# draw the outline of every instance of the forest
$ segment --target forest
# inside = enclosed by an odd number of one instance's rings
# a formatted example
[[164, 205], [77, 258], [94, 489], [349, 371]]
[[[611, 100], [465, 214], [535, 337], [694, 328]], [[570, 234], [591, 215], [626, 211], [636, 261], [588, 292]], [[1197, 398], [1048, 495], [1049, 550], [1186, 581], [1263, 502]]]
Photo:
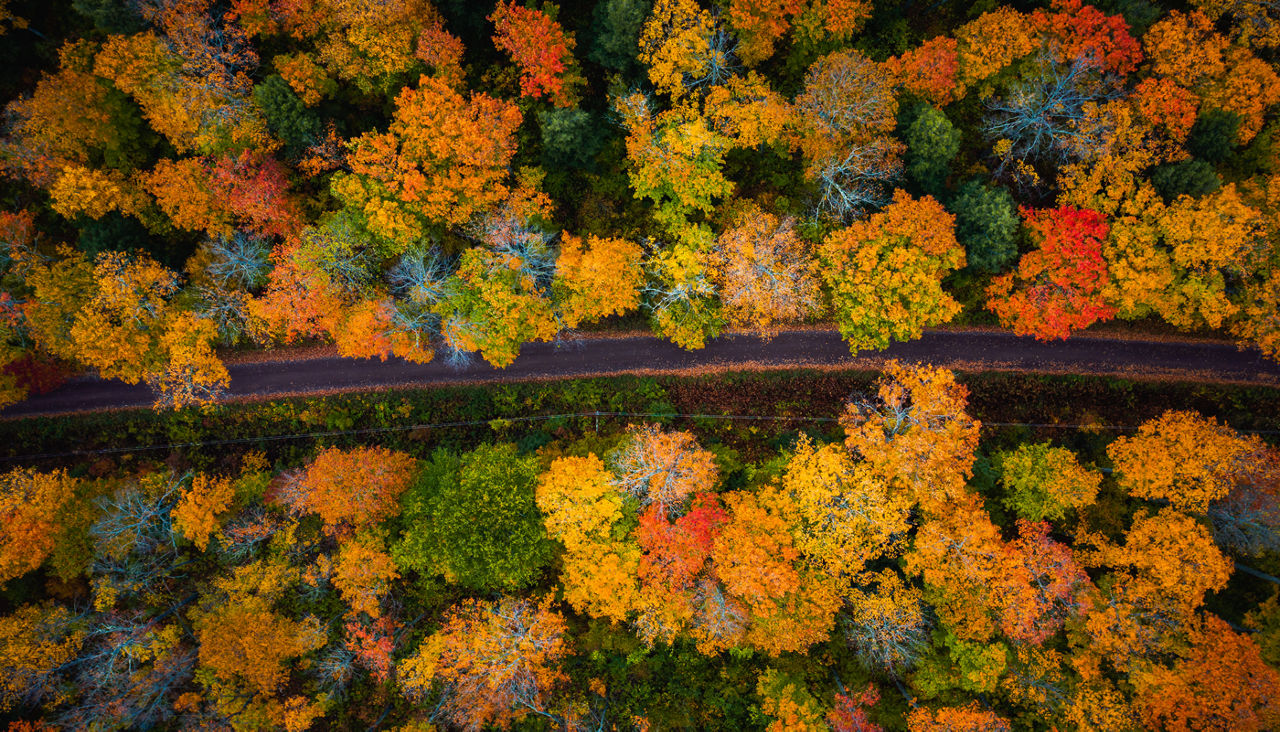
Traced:
[[0, 0], [0, 409], [83, 374], [149, 386], [157, 409], [0, 421], [0, 721], [10, 732], [140, 730], [698, 730], [980, 732], [986, 731], [1280, 730], [1280, 388], [960, 371], [890, 360], [875, 374], [841, 371], [576, 379], [225, 402], [230, 360], [316, 347], [349, 358], [510, 366], [525, 345], [643, 329], [690, 351], [728, 334], [830, 328], [858, 355], [944, 327], [993, 329], [1047, 341], [1120, 328], [1141, 338], [1223, 339], [1280, 359], [1280, 9], [1262, 0], [959, 2], [835, 0]]
[[[649, 730], [670, 729], [994, 732], [1005, 730], [1275, 730], [1280, 719], [1280, 449], [1264, 441], [1280, 429], [1239, 429], [1196, 411], [1145, 405], [1132, 425], [1062, 424], [1054, 431], [975, 419], [973, 396], [998, 420], [1016, 380], [973, 392], [948, 370], [893, 362], [844, 401], [789, 410], [817, 416], [794, 425], [662, 417], [649, 421], [551, 418], [526, 432], [499, 418], [474, 434], [326, 431], [312, 444], [228, 444], [212, 452], [110, 452], [5, 468], [0, 490], [0, 718], [11, 731], [141, 729]], [[680, 409], [682, 384], [633, 383], [629, 392], [596, 381], [490, 395], [513, 413], [539, 414], [552, 393], [572, 404], [615, 403], [614, 410]], [[795, 388], [796, 375], [758, 384], [738, 381], [732, 394]], [[390, 396], [371, 408], [403, 422], [417, 407]], [[1233, 417], [1259, 404], [1202, 398], [1192, 400]], [[810, 381], [816, 393], [849, 385]], [[1116, 381], [1116, 403], [1133, 386]]]
[[227, 388], [226, 353], [292, 344], [324, 344], [347, 357], [509, 365], [526, 342], [570, 340], [585, 330], [647, 328], [683, 348], [698, 349], [725, 331], [771, 332], [804, 324], [838, 328], [853, 352], [876, 350], [942, 325], [993, 327], [1051, 340], [1115, 319], [1147, 333], [1226, 337], [1274, 357], [1280, 353], [1280, 184], [1276, 155], [1280, 13], [1268, 2], [1200, 0], [1165, 8], [1144, 0], [937, 3], [854, 0], [576, 0], [564, 3], [397, 0], [6, 0], [0, 3], [0, 98], [6, 101], [0, 144], [1, 403], [11, 403], [83, 371], [153, 388], [160, 408], [210, 403]]

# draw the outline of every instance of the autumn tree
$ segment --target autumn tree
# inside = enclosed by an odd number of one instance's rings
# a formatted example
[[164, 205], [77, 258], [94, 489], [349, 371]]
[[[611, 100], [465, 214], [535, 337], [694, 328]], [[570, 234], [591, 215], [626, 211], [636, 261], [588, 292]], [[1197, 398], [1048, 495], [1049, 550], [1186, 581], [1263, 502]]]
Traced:
[[561, 237], [559, 254], [556, 260], [552, 291], [566, 328], [576, 328], [579, 324], [590, 323], [611, 315], [622, 315], [639, 307], [643, 272], [641, 265], [643, 252], [639, 245], [626, 239], [591, 236], [579, 237], [564, 233]]
[[631, 427], [624, 443], [608, 457], [608, 464], [614, 476], [613, 481], [622, 493], [635, 499], [642, 511], [652, 506], [661, 514], [678, 515], [693, 495], [711, 491], [719, 477], [713, 454], [699, 446], [691, 432], [667, 432], [654, 425]]
[[423, 76], [415, 88], [406, 88], [396, 97], [396, 109], [387, 133], [366, 133], [350, 142], [349, 173], [335, 174], [331, 186], [334, 195], [365, 221], [367, 228], [401, 251], [422, 237], [424, 230], [434, 224], [456, 225], [503, 200], [508, 192], [504, 182], [508, 164], [515, 150], [514, 134], [522, 115], [514, 105], [477, 93], [467, 99], [440, 80]]
[[732, 63], [732, 41], [728, 34], [718, 26], [708, 11], [702, 8], [693, 0], [657, 0], [640, 34], [638, 59], [648, 69], [648, 77], [658, 90], [676, 100], [687, 93], [720, 83], [728, 78]]
[[900, 174], [902, 146], [891, 137], [896, 120], [897, 107], [892, 80], [881, 67], [856, 51], [840, 51], [821, 58], [810, 67], [805, 77], [804, 92], [795, 100], [802, 127], [799, 143], [805, 155], [807, 177], [817, 183], [820, 190], [819, 211], [838, 221], [845, 221], [865, 210], [889, 202], [886, 185]]
[[903, 89], [926, 99], [939, 107], [947, 104], [964, 92], [957, 85], [958, 64], [959, 60], [957, 39], [945, 36], [938, 36], [887, 60], [885, 64], [886, 70]]
[[513, 0], [499, 3], [488, 19], [495, 25], [494, 44], [501, 50], [509, 54], [521, 71], [520, 83], [522, 94], [536, 100], [545, 96], [558, 107], [569, 107], [574, 105], [576, 98], [576, 87], [583, 82], [572, 55], [575, 44], [572, 34], [566, 33], [554, 17], [556, 6], [550, 6], [551, 16], [545, 11], [518, 6]]
[[845, 637], [867, 669], [898, 677], [910, 670], [928, 649], [931, 625], [921, 591], [903, 580], [898, 574], [890, 570], [883, 570], [868, 577], [865, 584], [852, 590], [847, 596], [846, 615], [842, 624]]
[[323, 519], [326, 532], [332, 535], [344, 536], [363, 528], [375, 525], [398, 514], [400, 510], [399, 499], [413, 478], [416, 461], [408, 455], [378, 447], [363, 447], [345, 450], [332, 447], [321, 451], [298, 477], [285, 479], [278, 493], [278, 499], [298, 513], [316, 513]]
[[75, 500], [76, 481], [64, 471], [42, 472], [30, 469], [16, 468], [0, 476], [0, 577], [0, 585], [38, 568], [55, 549], [60, 537], [59, 528], [67, 511], [68, 503]]
[[547, 603], [515, 598], [504, 598], [493, 601], [467, 600], [450, 610], [442, 627], [424, 640], [415, 653], [400, 664], [399, 685], [411, 699], [423, 699], [434, 689], [439, 689], [443, 697], [434, 714], [436, 719], [472, 731], [491, 725], [504, 729], [532, 713], [542, 712], [550, 701], [550, 695], [564, 677], [556, 666], [569, 654], [566, 621]]
[[1002, 484], [1005, 488], [1004, 504], [1024, 518], [1033, 521], [1051, 520], [1058, 521], [1064, 518], [1068, 511], [1082, 508], [1092, 504], [1101, 484], [1101, 474], [1080, 465], [1074, 453], [1065, 448], [1053, 447], [1050, 443], [1022, 444], [1016, 450], [999, 453], [994, 462], [1000, 467]]
[[805, 8], [805, 0], [733, 0], [729, 5], [727, 17], [728, 21], [740, 38], [739, 54], [746, 65], [754, 66], [767, 59], [773, 54], [775, 45], [789, 29], [792, 19]]
[[1262, 447], [1260, 440], [1243, 436], [1214, 419], [1183, 411], [1169, 411], [1154, 420], [1144, 423], [1133, 436], [1121, 436], [1108, 446], [1108, 455], [1114, 463], [1117, 483], [1133, 496], [1150, 500], [1165, 501], [1180, 510], [1204, 514], [1211, 503], [1227, 496], [1236, 481], [1247, 472], [1248, 462]]
[[705, 255], [688, 245], [677, 243], [658, 252], [647, 260], [647, 281], [644, 291], [644, 304], [653, 331], [686, 349], [698, 349], [704, 346], [707, 338], [718, 336], [724, 324], [723, 312]]
[[1009, 721], [994, 712], [983, 709], [976, 701], [964, 706], [930, 708], [921, 706], [916, 707], [908, 714], [907, 727], [910, 732], [1010, 732], [1013, 728]]
[[768, 333], [779, 323], [804, 321], [822, 311], [814, 261], [794, 228], [794, 221], [788, 218], [781, 221], [774, 215], [756, 210], [748, 210], [739, 216], [737, 226], [720, 233], [711, 259], [712, 271], [728, 323], [735, 327], [750, 327]]
[[211, 538], [220, 532], [221, 525], [220, 513], [225, 515], [235, 498], [235, 485], [230, 479], [213, 477], [198, 473], [184, 491], [173, 511], [172, 519], [175, 530], [202, 551], [207, 550]]
[[1280, 675], [1261, 658], [1258, 646], [1251, 637], [1235, 632], [1225, 621], [1205, 613], [1189, 631], [1189, 643], [1178, 651], [1171, 665], [1148, 664], [1130, 676], [1137, 690], [1136, 701], [1143, 723], [1153, 728], [1176, 729], [1203, 729], [1266, 730], [1280, 724], [1280, 709], [1275, 701], [1280, 690]]
[[898, 190], [892, 203], [880, 212], [828, 235], [819, 250], [823, 277], [830, 288], [836, 322], [852, 351], [887, 347], [892, 340], [919, 338], [924, 327], [949, 321], [960, 311], [960, 304], [942, 289], [942, 277], [963, 265], [965, 256], [953, 233], [954, 219], [931, 197], [916, 199]]
[[1029, 18], [1015, 9], [1006, 6], [984, 13], [955, 31], [957, 43], [957, 84], [959, 88], [956, 96], [963, 96], [963, 91], [969, 87], [978, 85], [1037, 49], [1039, 42]]
[[57, 693], [58, 672], [75, 659], [84, 638], [84, 632], [75, 626], [72, 614], [64, 607], [51, 603], [22, 605], [13, 612], [0, 617], [0, 708], [7, 712], [18, 705], [35, 704]]
[[1021, 335], [1032, 335], [1042, 340], [1066, 338], [1071, 331], [1113, 317], [1116, 311], [1104, 301], [1103, 292], [1109, 277], [1107, 264], [1102, 255], [1102, 247], [1110, 229], [1103, 216], [1095, 211], [1064, 206], [1055, 209], [1023, 210], [1026, 226], [1039, 241], [1039, 247], [1021, 258], [1016, 272], [997, 277], [987, 289], [988, 308], [997, 314], [1002, 323]]
[[392, 557], [382, 550], [380, 541], [368, 535], [360, 535], [346, 542], [340, 547], [333, 569], [333, 583], [353, 614], [365, 614], [376, 620], [382, 616], [382, 600], [391, 591], [391, 583], [400, 577]]
[[788, 729], [800, 732], [821, 732], [827, 729], [821, 707], [801, 678], [768, 667], [757, 679], [756, 693], [761, 699], [760, 711], [772, 720], [767, 728], [768, 732], [783, 732]]
[[137, 383], [162, 370], [165, 355], [161, 340], [170, 308], [170, 299], [178, 290], [178, 278], [176, 274], [146, 257], [132, 256], [117, 252], [104, 252], [94, 262], [93, 275], [96, 285], [94, 294], [77, 314], [70, 330], [76, 360], [96, 369], [104, 378], [117, 378], [129, 383]]
[[926, 509], [962, 493], [971, 471], [979, 434], [979, 423], [965, 412], [969, 390], [956, 382], [953, 372], [928, 366], [911, 366], [892, 361], [886, 364], [874, 398], [852, 401], [846, 407], [840, 421], [846, 432], [845, 445], [869, 464], [875, 474], [908, 491], [913, 500], [921, 502]]

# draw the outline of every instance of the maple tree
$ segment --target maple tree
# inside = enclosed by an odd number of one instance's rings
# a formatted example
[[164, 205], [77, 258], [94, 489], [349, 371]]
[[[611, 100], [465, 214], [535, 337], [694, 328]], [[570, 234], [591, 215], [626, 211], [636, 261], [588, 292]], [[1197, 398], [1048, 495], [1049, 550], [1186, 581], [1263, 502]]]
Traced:
[[1158, 418], [1144, 423], [1133, 436], [1121, 436], [1108, 446], [1108, 455], [1114, 463], [1117, 483], [1131, 495], [1149, 500], [1166, 501], [1176, 509], [1204, 514], [1211, 503], [1226, 497], [1234, 485], [1247, 471], [1248, 461], [1262, 449], [1260, 438], [1242, 436], [1216, 420], [1185, 411], [1168, 411]]
[[820, 293], [813, 260], [795, 230], [793, 219], [783, 219], [757, 210], [744, 212], [739, 219], [739, 225], [725, 231], [717, 238], [710, 264], [728, 324], [735, 327], [749, 327], [767, 334], [779, 323], [802, 321], [821, 312]]
[[193, 479], [171, 512], [174, 529], [202, 551], [207, 550], [211, 538], [219, 533], [221, 526], [219, 515], [227, 512], [235, 498], [235, 486], [231, 480], [224, 478], [214, 478], [204, 474], [198, 474]]
[[422, 698], [435, 686], [444, 694], [437, 713], [441, 719], [465, 729], [479, 729], [489, 724], [505, 729], [531, 712], [541, 712], [549, 694], [564, 677], [556, 666], [569, 652], [565, 619], [544, 603], [519, 598], [504, 598], [493, 601], [467, 600], [452, 609], [439, 631], [427, 637], [414, 654], [400, 664], [399, 685], [412, 698]]
[[1020, 258], [1017, 272], [997, 277], [987, 289], [988, 308], [1016, 333], [1034, 336], [1042, 340], [1065, 338], [1072, 331], [1112, 317], [1116, 310], [1105, 303], [1102, 293], [1109, 277], [1107, 264], [1102, 255], [1102, 246], [1108, 235], [1109, 227], [1103, 216], [1095, 211], [1064, 206], [1056, 209], [1023, 210], [1025, 225], [1039, 240], [1039, 247]]
[[362, 613], [376, 619], [382, 616], [382, 599], [390, 591], [390, 584], [400, 577], [393, 559], [372, 538], [365, 536], [346, 541], [340, 548], [333, 568], [333, 583], [349, 606], [352, 613], [358, 614]]
[[397, 514], [400, 510], [399, 498], [408, 486], [416, 466], [416, 461], [408, 455], [381, 448], [357, 448], [350, 450], [330, 448], [319, 453], [296, 479], [296, 491], [280, 493], [280, 500], [297, 512], [316, 513], [323, 519], [326, 533], [343, 537], [354, 531], [377, 524]]
[[952, 371], [929, 366], [912, 366], [891, 361], [884, 366], [884, 376], [878, 384], [875, 398], [851, 401], [846, 407], [840, 421], [846, 433], [845, 445], [869, 465], [876, 475], [907, 491], [911, 498], [927, 510], [963, 492], [965, 482], [971, 474], [974, 455], [977, 448], [980, 424], [965, 413], [968, 389], [957, 382]]
[[823, 277], [830, 291], [835, 319], [852, 352], [887, 347], [892, 340], [919, 338], [925, 326], [948, 322], [961, 310], [958, 302], [942, 289], [942, 277], [963, 265], [966, 256], [954, 237], [954, 217], [930, 196], [915, 199], [899, 190], [890, 204], [876, 214], [827, 236], [819, 249]]
[[956, 99], [964, 90], [956, 84], [959, 65], [958, 42], [954, 37], [938, 36], [887, 60], [885, 64], [886, 70], [903, 89], [929, 100], [936, 105], [943, 106]]
[[7, 712], [20, 704], [37, 702], [56, 693], [59, 669], [75, 658], [85, 635], [73, 627], [71, 613], [64, 607], [52, 603], [23, 605], [13, 612], [0, 617], [0, 708]]
[[659, 91], [676, 99], [693, 90], [716, 84], [726, 79], [731, 61], [729, 37], [716, 23], [709, 12], [692, 0], [657, 0], [640, 33], [638, 59], [647, 69], [649, 79]]
[[478, 92], [468, 99], [438, 79], [422, 76], [416, 88], [405, 88], [396, 98], [396, 109], [387, 133], [367, 133], [349, 142], [348, 162], [351, 172], [334, 174], [331, 184], [332, 193], [362, 218], [369, 230], [402, 250], [423, 236], [424, 231], [434, 223], [461, 224], [477, 212], [494, 205], [506, 198], [505, 172], [515, 149], [514, 134], [522, 119], [518, 107]]
[[567, 328], [575, 328], [580, 324], [591, 323], [608, 316], [625, 314], [639, 307], [643, 272], [641, 267], [642, 251], [639, 245], [626, 239], [591, 236], [579, 237], [564, 233], [561, 238], [560, 249], [555, 266], [555, 277], [552, 288], [560, 315]]
[[38, 568], [55, 549], [60, 538], [58, 529], [64, 518], [69, 503], [76, 498], [76, 482], [63, 471], [45, 472], [19, 468], [0, 475], [0, 516], [4, 528], [0, 532], [0, 585]]
[[551, 13], [516, 5], [514, 0], [499, 3], [489, 18], [495, 27], [494, 43], [499, 49], [508, 53], [521, 71], [521, 93], [536, 100], [545, 96], [559, 107], [574, 107], [576, 94], [574, 88], [583, 82], [575, 67], [572, 55], [575, 44], [572, 34], [566, 33], [554, 17], [555, 5], [548, 8]]

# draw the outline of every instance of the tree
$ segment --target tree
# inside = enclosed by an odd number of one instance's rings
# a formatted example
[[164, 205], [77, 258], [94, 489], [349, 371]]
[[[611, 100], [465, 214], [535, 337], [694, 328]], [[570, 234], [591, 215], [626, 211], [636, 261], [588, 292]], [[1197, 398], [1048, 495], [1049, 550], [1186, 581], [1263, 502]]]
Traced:
[[200, 645], [199, 664], [225, 682], [243, 682], [252, 693], [268, 697], [273, 696], [288, 679], [290, 661], [322, 646], [325, 638], [317, 622], [294, 621], [274, 612], [262, 598], [252, 597], [247, 599], [233, 600], [198, 617], [194, 625]]
[[728, 22], [738, 34], [741, 44], [738, 50], [743, 62], [749, 66], [755, 66], [773, 55], [775, 43], [790, 29], [791, 19], [802, 11], [806, 4], [804, 0], [731, 0], [728, 10]]
[[326, 533], [337, 536], [347, 536], [361, 529], [374, 526], [397, 515], [400, 510], [399, 500], [413, 479], [416, 461], [408, 455], [378, 447], [360, 447], [345, 451], [331, 446], [315, 456], [302, 474], [296, 478], [297, 484], [296, 492], [287, 491], [280, 493], [280, 500], [297, 512], [316, 513], [323, 519]]
[[1036, 50], [1040, 45], [1032, 24], [1027, 16], [1010, 7], [1000, 7], [993, 11], [987, 12], [959, 28], [955, 33], [958, 57], [957, 97], [963, 96], [963, 90], [993, 76], [1016, 61]]
[[271, 132], [285, 144], [287, 150], [296, 156], [319, 139], [321, 132], [320, 119], [307, 109], [285, 80], [278, 74], [273, 74], [255, 86], [253, 95], [256, 103], [263, 111], [266, 123]]
[[1165, 501], [1179, 510], [1204, 514], [1212, 502], [1225, 498], [1235, 483], [1248, 469], [1248, 460], [1264, 449], [1258, 437], [1246, 438], [1215, 419], [1184, 411], [1167, 411], [1158, 418], [1144, 423], [1134, 436], [1121, 436], [1108, 446], [1108, 455], [1114, 463], [1118, 485], [1132, 495], [1149, 500]]
[[731, 146], [731, 139], [713, 129], [708, 119], [692, 106], [682, 105], [656, 115], [651, 112], [648, 100], [637, 92], [618, 99], [615, 105], [628, 131], [626, 143], [630, 182], [636, 198], [649, 198], [656, 207], [653, 213], [655, 220], [682, 243], [699, 246], [710, 241], [710, 233], [705, 227], [690, 220], [699, 214], [708, 215], [714, 210], [716, 201], [732, 193], [733, 185], [723, 174], [724, 155]]
[[595, 168], [595, 158], [604, 143], [597, 116], [585, 110], [556, 108], [539, 112], [537, 116], [542, 145], [543, 165], [550, 171], [591, 170]]
[[1122, 76], [1133, 72], [1144, 58], [1138, 41], [1129, 34], [1129, 25], [1121, 14], [1108, 16], [1094, 6], [1084, 4], [1082, 0], [1055, 0], [1051, 4], [1052, 12], [1037, 10], [1030, 15], [1029, 20], [1039, 33], [1050, 37], [1061, 60], [1069, 62], [1078, 58], [1086, 58], [1100, 70]]
[[608, 457], [608, 465], [614, 476], [613, 482], [624, 495], [633, 497], [642, 511], [653, 506], [658, 514], [676, 517], [682, 514], [692, 495], [711, 491], [719, 477], [712, 453], [700, 448], [691, 432], [664, 432], [654, 424], [629, 428], [626, 441]]
[[908, 530], [907, 518], [910, 505], [905, 495], [892, 493], [885, 481], [864, 463], [855, 463], [840, 445], [828, 445], [815, 449], [808, 440], [801, 438], [782, 478], [781, 487], [789, 500], [786, 509], [798, 549], [827, 574], [850, 583], [857, 583], [865, 566], [884, 555], [893, 553], [899, 540]]
[[897, 678], [912, 668], [929, 647], [929, 634], [930, 626], [920, 589], [904, 583], [898, 574], [890, 570], [882, 570], [869, 577], [868, 586], [854, 588], [848, 595], [847, 615], [843, 624], [845, 637], [867, 669], [882, 672]]
[[404, 530], [393, 554], [399, 567], [429, 575], [442, 575], [452, 582], [479, 591], [520, 589], [534, 582], [551, 558], [551, 547], [535, 497], [538, 469], [537, 457], [520, 455], [512, 444], [483, 445], [458, 457], [439, 449], [415, 479], [404, 497]]
[[938, 36], [887, 60], [885, 64], [886, 70], [896, 79], [896, 83], [911, 93], [929, 100], [933, 104], [940, 107], [954, 101], [964, 90], [957, 87], [958, 59], [957, 40], [946, 36]]
[[76, 657], [84, 638], [84, 633], [74, 625], [71, 613], [64, 607], [51, 603], [23, 605], [10, 614], [0, 617], [0, 708], [7, 712], [20, 704], [35, 704], [56, 693], [57, 673]]
[[451, 610], [440, 630], [425, 639], [416, 652], [400, 664], [400, 686], [411, 699], [422, 699], [434, 688], [440, 689], [443, 698], [435, 713], [436, 718], [466, 730], [478, 730], [490, 724], [504, 730], [531, 713], [543, 712], [552, 692], [565, 676], [556, 667], [569, 653], [566, 621], [545, 602], [537, 603], [526, 599], [504, 598], [494, 601], [466, 600]]
[[69, 508], [68, 504], [74, 500], [77, 482], [63, 470], [45, 473], [31, 469], [16, 468], [0, 476], [0, 586], [37, 568], [56, 550], [60, 535], [60, 528]]
[[650, 325], [656, 333], [669, 339], [677, 345], [690, 350], [702, 348], [708, 338], [718, 336], [724, 324], [722, 311], [707, 264], [705, 255], [681, 242], [660, 251], [647, 260], [648, 280], [644, 292], [645, 297], [644, 306], [648, 312]]
[[1093, 503], [1101, 483], [1101, 474], [1081, 466], [1069, 449], [1053, 447], [1050, 443], [1021, 444], [1016, 450], [997, 454], [994, 461], [1000, 467], [1002, 484], [1005, 488], [1004, 504], [1025, 519], [1032, 521], [1061, 521], [1070, 510], [1083, 508]]
[[366, 133], [350, 142], [349, 173], [336, 173], [331, 182], [332, 193], [363, 220], [370, 231], [387, 240], [396, 252], [405, 250], [433, 224], [458, 225], [507, 198], [507, 188], [503, 181], [515, 147], [514, 134], [522, 119], [518, 107], [479, 93], [467, 99], [440, 80], [422, 76], [417, 88], [406, 88], [398, 95], [392, 121], [386, 133]]
[[846, 221], [866, 209], [887, 203], [885, 184], [898, 176], [901, 168], [899, 157], [902, 146], [891, 138], [897, 112], [892, 80], [880, 66], [856, 51], [840, 51], [821, 58], [810, 67], [805, 76], [804, 91], [795, 101], [803, 127], [799, 141], [807, 162], [806, 177], [818, 183], [820, 190], [819, 210], [838, 221]]
[[946, 115], [929, 105], [922, 105], [923, 109], [919, 110], [905, 131], [904, 140], [906, 144], [905, 169], [908, 177], [925, 192], [936, 195], [944, 189], [951, 161], [959, 151], [960, 135]]
[[720, 233], [711, 260], [712, 271], [728, 323], [735, 327], [751, 327], [767, 334], [779, 323], [803, 321], [821, 312], [819, 285], [812, 259], [794, 228], [794, 222], [790, 217], [781, 221], [775, 216], [753, 208], [739, 215], [736, 226]]
[[1217, 109], [1207, 109], [1199, 113], [1186, 141], [1188, 151], [1198, 159], [1212, 163], [1222, 163], [1229, 157], [1236, 146], [1242, 121], [1240, 115], [1232, 111]]
[[494, 45], [509, 54], [521, 71], [521, 93], [536, 100], [545, 96], [558, 107], [574, 107], [576, 96], [575, 87], [583, 82], [572, 57], [575, 42], [572, 34], [566, 33], [554, 17], [556, 5], [549, 6], [550, 13], [516, 5], [514, 0], [499, 3], [488, 19], [495, 25]]
[[1168, 78], [1184, 88], [1192, 88], [1204, 77], [1220, 77], [1225, 71], [1224, 53], [1229, 41], [1215, 32], [1210, 18], [1197, 9], [1187, 13], [1175, 9], [1151, 27], [1143, 37], [1143, 45], [1155, 75]]
[[948, 208], [955, 214], [955, 237], [965, 249], [967, 266], [979, 272], [1000, 273], [1017, 255], [1020, 224], [1013, 199], [1006, 188], [989, 186], [976, 179], [962, 185]]
[[574, 328], [583, 323], [592, 323], [604, 317], [628, 313], [639, 306], [643, 272], [641, 265], [643, 253], [639, 245], [626, 239], [591, 236], [583, 238], [564, 233], [561, 238], [560, 252], [556, 262], [552, 291], [565, 327]]
[[910, 732], [1009, 732], [1013, 729], [1008, 721], [994, 712], [981, 709], [977, 702], [970, 702], [967, 706], [929, 708], [925, 707], [916, 707], [908, 714], [907, 723]]
[[772, 720], [767, 732], [781, 732], [793, 730], [797, 732], [820, 732], [827, 729], [820, 705], [807, 688], [803, 680], [768, 667], [757, 679], [756, 693], [761, 699], [760, 712]]
[[235, 487], [231, 480], [224, 478], [214, 478], [204, 474], [197, 474], [182, 495], [172, 512], [172, 520], [175, 531], [191, 542], [202, 552], [207, 549], [211, 538], [220, 532], [222, 520], [219, 515], [225, 515], [235, 498]]
[[1152, 185], [1166, 202], [1176, 199], [1183, 195], [1198, 197], [1215, 192], [1221, 188], [1222, 183], [1221, 179], [1211, 165], [1203, 160], [1190, 159], [1160, 166], [1152, 173]]
[[117, 252], [103, 252], [95, 261], [93, 275], [96, 285], [94, 293], [76, 315], [70, 331], [75, 359], [96, 370], [105, 378], [115, 378], [134, 384], [164, 370], [165, 352], [162, 341], [171, 306], [169, 300], [178, 290], [178, 275], [144, 256], [132, 256]]
[[864, 349], [886, 348], [892, 340], [919, 338], [924, 327], [948, 321], [961, 311], [959, 303], [942, 289], [942, 277], [964, 264], [964, 253], [953, 236], [954, 217], [931, 197], [916, 199], [898, 190], [893, 201], [880, 212], [828, 235], [819, 249], [822, 273], [831, 293], [835, 319], [852, 352]]
[[382, 617], [382, 600], [391, 590], [390, 584], [400, 577], [396, 565], [391, 556], [382, 550], [381, 543], [367, 535], [361, 535], [346, 542], [340, 547], [333, 569], [333, 584], [350, 608], [350, 613], [367, 615], [375, 620]]
[[1110, 229], [1103, 216], [1092, 210], [1063, 206], [1055, 209], [1023, 210], [1027, 228], [1039, 239], [1039, 248], [1022, 256], [1017, 272], [997, 277], [987, 289], [988, 309], [996, 313], [1004, 325], [1020, 335], [1033, 335], [1039, 340], [1065, 339], [1071, 331], [1114, 316], [1117, 310], [1105, 303], [1102, 294], [1109, 277], [1107, 264], [1102, 255], [1102, 246]]
[[884, 365], [884, 375], [877, 386], [877, 398], [852, 401], [846, 406], [840, 422], [846, 433], [845, 445], [870, 465], [875, 474], [906, 490], [927, 511], [962, 493], [971, 471], [978, 440], [980, 424], [965, 413], [968, 389], [955, 381], [954, 374], [948, 370], [926, 366], [910, 366], [891, 361]]
[[651, 6], [649, 0], [604, 0], [594, 5], [591, 27], [593, 42], [588, 58], [612, 71], [627, 72], [635, 67], [640, 34]]
[[717, 25], [708, 11], [699, 7], [695, 0], [655, 0], [652, 10], [640, 33], [638, 60], [647, 67], [649, 79], [659, 91], [676, 100], [691, 91], [718, 84], [727, 79], [732, 62], [732, 40]]

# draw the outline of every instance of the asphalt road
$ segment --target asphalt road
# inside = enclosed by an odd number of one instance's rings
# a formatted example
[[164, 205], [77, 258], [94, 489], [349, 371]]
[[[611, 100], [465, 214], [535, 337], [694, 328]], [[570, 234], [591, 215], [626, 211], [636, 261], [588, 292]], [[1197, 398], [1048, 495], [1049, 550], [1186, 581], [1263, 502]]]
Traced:
[[[784, 331], [767, 342], [756, 336], [733, 335], [714, 340], [703, 351], [687, 352], [654, 337], [591, 338], [562, 344], [540, 343], [525, 345], [519, 358], [506, 369], [495, 369], [480, 361], [460, 370], [440, 361], [422, 365], [396, 360], [358, 360], [329, 357], [230, 364], [231, 382], [227, 399], [257, 398], [293, 394], [377, 389], [381, 387], [505, 381], [648, 372], [694, 372], [712, 369], [783, 368], [801, 366], [873, 368], [888, 358], [926, 362], [958, 369], [1093, 374], [1280, 385], [1280, 364], [1263, 358], [1256, 350], [1242, 351], [1228, 343], [1124, 340], [1084, 337], [1046, 343], [998, 332], [970, 331], [931, 331], [919, 340], [895, 344], [886, 350], [853, 357], [839, 335], [831, 330]], [[109, 409], [147, 407], [153, 402], [149, 388], [82, 376], [47, 394], [37, 396], [1, 411], [0, 419]]]

